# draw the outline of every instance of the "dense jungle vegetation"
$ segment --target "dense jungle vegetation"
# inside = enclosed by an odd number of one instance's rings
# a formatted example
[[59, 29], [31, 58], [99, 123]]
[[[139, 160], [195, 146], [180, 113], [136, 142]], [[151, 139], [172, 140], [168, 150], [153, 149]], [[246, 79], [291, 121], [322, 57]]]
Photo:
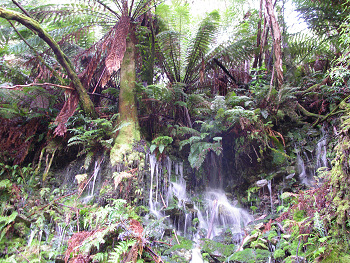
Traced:
[[[0, 0], [0, 262], [193, 262], [350, 262], [350, 12], [348, 0], [232, 0], [203, 1], [113, 0], [69, 0], [60, 2], [44, 0]], [[298, 31], [291, 26], [300, 22], [308, 27]], [[220, 203], [221, 196], [230, 204]], [[298, 18], [290, 11], [295, 8]]]

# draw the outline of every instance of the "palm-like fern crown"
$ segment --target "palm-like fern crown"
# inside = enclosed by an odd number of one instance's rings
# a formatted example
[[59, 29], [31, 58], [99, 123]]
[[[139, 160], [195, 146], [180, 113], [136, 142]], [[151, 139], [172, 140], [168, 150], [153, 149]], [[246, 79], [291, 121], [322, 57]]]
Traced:
[[[198, 27], [194, 36], [191, 36], [185, 25], [183, 27], [180, 22], [176, 23], [169, 21], [170, 28], [166, 31], [161, 32], [157, 35], [157, 39], [163, 68], [170, 82], [179, 82], [189, 86], [195, 83], [199, 78], [201, 67], [208, 62], [208, 54], [215, 38], [217, 36], [219, 23], [218, 24], [219, 15], [216, 11], [207, 15], [201, 22]], [[184, 15], [177, 18], [182, 21], [187, 18]], [[177, 30], [183, 30], [184, 32]]]
[[[156, 0], [94, 0], [90, 1], [79, 0], [71, 4], [55, 5], [51, 4], [32, 7], [25, 7], [32, 18], [40, 22], [43, 27], [47, 30], [60, 45], [65, 54], [74, 59], [77, 71], [80, 71], [80, 76], [84, 85], [88, 87], [94, 78], [100, 79], [103, 87], [106, 84], [114, 71], [118, 70], [125, 50], [125, 41], [130, 24], [138, 20], [141, 15], [152, 7], [152, 4], [156, 4]], [[48, 49], [43, 43], [41, 39], [26, 29], [19, 28], [28, 43], [42, 54], [48, 64], [53, 66], [59, 65]], [[36, 56], [23, 42], [14, 42], [15, 44], [11, 46], [11, 52], [22, 55], [27, 54], [27, 58], [32, 58]], [[39, 62], [37, 59], [32, 59], [31, 67]], [[1, 29], [0, 38], [4, 38], [4, 31]]]
[[332, 35], [338, 35], [340, 27], [350, 13], [350, 9], [348, 7], [348, 0], [295, 0], [296, 5], [297, 9], [300, 13], [302, 18], [308, 23], [311, 28], [321, 35], [323, 34]]

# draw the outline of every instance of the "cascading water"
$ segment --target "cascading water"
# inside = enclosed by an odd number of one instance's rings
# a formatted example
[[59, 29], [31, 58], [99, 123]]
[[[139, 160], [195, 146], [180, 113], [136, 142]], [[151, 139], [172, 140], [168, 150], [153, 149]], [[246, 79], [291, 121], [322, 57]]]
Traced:
[[[205, 237], [212, 238], [223, 233], [228, 228], [236, 239], [232, 241], [239, 243], [244, 234], [242, 229], [250, 222], [254, 218], [244, 210], [236, 207], [229, 201], [224, 191], [216, 189], [207, 189], [203, 195], [204, 199], [202, 204], [196, 204], [193, 200], [196, 196], [198, 200], [199, 195], [193, 194], [189, 197], [186, 188], [186, 181], [184, 178], [182, 162], [172, 162], [168, 156], [162, 163], [157, 160], [154, 154], [148, 156], [150, 172], [149, 204], [151, 213], [155, 215], [159, 218], [169, 215], [173, 227], [176, 228], [177, 233], [195, 241]], [[203, 262], [202, 258], [200, 254], [200, 249], [197, 247], [193, 249], [191, 262], [196, 263]], [[167, 198], [165, 203], [162, 196]], [[166, 168], [168, 173], [163, 173]]]
[[249, 213], [242, 209], [235, 207], [228, 199], [224, 191], [216, 189], [208, 189], [206, 193], [207, 209], [206, 208], [207, 220], [206, 225], [209, 225], [208, 231], [212, 229], [211, 233], [206, 237], [211, 238], [215, 236], [220, 234], [227, 229], [230, 229], [232, 234], [241, 234], [244, 226], [248, 223], [254, 219]]
[[324, 167], [328, 167], [327, 154], [327, 138], [324, 130], [322, 127], [321, 133], [321, 137], [316, 144], [314, 150], [309, 152], [305, 151], [302, 152], [299, 148], [295, 150], [297, 155], [296, 162], [296, 166], [299, 176], [299, 180], [304, 184], [311, 187], [314, 183], [314, 176], [316, 176], [316, 172], [318, 168]]
[[91, 177], [91, 179], [88, 185], [89, 195], [88, 195], [82, 199], [82, 202], [85, 203], [89, 202], [94, 196], [95, 188], [96, 181], [98, 177], [100, 174], [101, 163], [103, 162], [103, 158], [101, 159], [99, 158], [95, 161], [93, 173]]
[[274, 210], [273, 206], [272, 191], [272, 183], [270, 179], [268, 182], [268, 186], [267, 184], [270, 196], [271, 211], [273, 214], [273, 208]]
[[[320, 168], [321, 167], [328, 167], [327, 156], [326, 157], [327, 152], [326, 148], [327, 144], [327, 139], [325, 135], [324, 135], [323, 136], [319, 141], [316, 146], [316, 169]], [[324, 131], [323, 133], [324, 134]]]

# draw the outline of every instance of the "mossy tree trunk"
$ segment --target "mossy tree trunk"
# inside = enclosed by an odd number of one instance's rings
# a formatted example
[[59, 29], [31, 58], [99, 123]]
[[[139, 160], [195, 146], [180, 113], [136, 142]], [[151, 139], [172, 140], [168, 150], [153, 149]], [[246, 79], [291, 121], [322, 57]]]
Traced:
[[72, 82], [79, 95], [79, 101], [85, 113], [86, 114], [96, 119], [97, 115], [94, 106], [87, 92], [83, 86], [72, 65], [70, 61], [66, 55], [62, 51], [59, 46], [53, 38], [42, 28], [38, 22], [25, 15], [21, 14], [17, 12], [5, 9], [0, 6], [0, 17], [1, 17], [7, 20], [12, 20], [16, 21], [30, 29], [34, 32], [49, 45], [51, 49], [54, 53], [58, 61], [62, 67], [66, 70], [67, 74]]
[[[120, 129], [111, 152], [111, 160], [112, 166], [122, 162], [127, 159], [132, 162], [134, 157], [131, 157], [132, 151], [132, 144], [135, 142], [140, 140], [140, 132], [138, 120], [137, 108], [135, 98], [136, 71], [135, 54], [135, 41], [136, 43], [134, 25], [130, 25], [129, 34], [126, 40], [126, 49], [121, 66], [120, 78], [121, 80], [120, 84], [119, 105], [119, 121], [123, 128]], [[128, 154], [129, 158], [125, 158]]]
[[340, 133], [338, 144], [336, 148], [336, 156], [333, 162], [333, 166], [331, 172], [331, 185], [332, 193], [331, 197], [332, 201], [332, 208], [331, 208], [334, 212], [336, 222], [339, 227], [340, 228], [336, 227], [335, 230], [340, 230], [340, 232], [335, 234], [346, 234], [345, 228], [348, 223], [349, 225], [350, 219], [350, 160], [350, 104], [345, 104], [346, 116], [343, 118], [341, 134]]

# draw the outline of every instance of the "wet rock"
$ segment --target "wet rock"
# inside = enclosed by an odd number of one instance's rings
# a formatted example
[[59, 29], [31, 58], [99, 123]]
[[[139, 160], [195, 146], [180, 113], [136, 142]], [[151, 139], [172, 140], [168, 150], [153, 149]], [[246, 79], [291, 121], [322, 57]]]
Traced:
[[55, 263], [65, 263], [65, 258], [64, 260], [65, 256], [66, 255], [58, 255], [55, 260]]
[[261, 187], [259, 188], [266, 186], [268, 183], [269, 182], [265, 179], [261, 179], [263, 180], [260, 180], [255, 183], [257, 187]]
[[233, 244], [238, 244], [243, 240], [244, 236], [244, 232], [240, 232], [242, 233], [234, 233], [233, 232], [232, 237], [231, 239]]
[[185, 207], [188, 209], [193, 209], [194, 208], [194, 204], [190, 202], [185, 202]]
[[186, 249], [181, 249], [174, 252], [180, 257], [182, 257], [187, 261], [185, 262], [189, 262], [191, 260], [192, 256], [191, 251], [185, 250]]
[[285, 240], [289, 240], [291, 237], [291, 235], [284, 235], [282, 236]]
[[289, 174], [288, 176], [284, 177], [288, 180], [292, 179], [295, 175], [295, 173], [291, 173], [293, 174]]
[[243, 249], [244, 247], [248, 247], [253, 241], [257, 240], [260, 234], [259, 232], [255, 233], [255, 234], [245, 237], [242, 243], [242, 244]]
[[284, 259], [283, 263], [289, 262], [290, 263], [304, 263], [306, 262], [305, 258], [297, 256], [290, 256], [285, 260]]
[[171, 229], [164, 229], [164, 235], [167, 236], [172, 236], [173, 231], [172, 227]]
[[277, 237], [272, 237], [270, 240], [270, 241], [273, 245], [277, 245], [278, 241], [279, 243], [279, 238]]
[[176, 207], [172, 208], [169, 208], [165, 210], [165, 214], [171, 216], [169, 217], [174, 218], [176, 216], [182, 216], [180, 215], [184, 216], [184, 212], [180, 209]]
[[31, 220], [29, 219], [25, 216], [21, 214], [18, 214], [15, 219], [15, 223], [22, 223], [26, 225], [28, 227], [30, 227], [31, 224]]
[[263, 222], [260, 223], [254, 226], [254, 229], [259, 230], [265, 229], [263, 228], [265, 227]]
[[293, 174], [294, 173], [295, 175], [295, 167], [293, 166], [287, 166], [286, 169], [286, 173], [289, 174]]

